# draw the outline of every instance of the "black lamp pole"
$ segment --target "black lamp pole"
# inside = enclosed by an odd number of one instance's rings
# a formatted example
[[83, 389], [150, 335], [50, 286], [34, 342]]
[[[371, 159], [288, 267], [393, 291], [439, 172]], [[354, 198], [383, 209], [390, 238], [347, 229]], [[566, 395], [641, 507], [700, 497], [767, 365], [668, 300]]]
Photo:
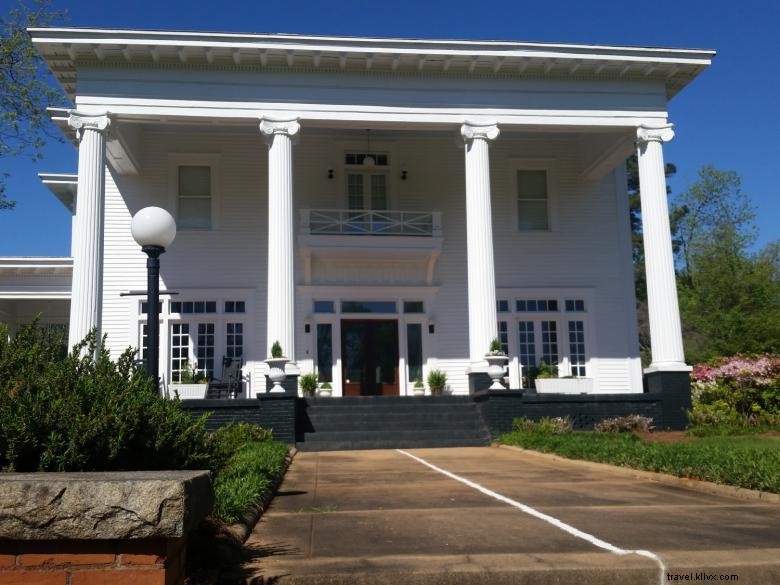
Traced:
[[159, 286], [159, 273], [160, 265], [159, 256], [165, 252], [165, 248], [161, 246], [147, 245], [142, 247], [142, 251], [147, 254], [147, 304], [148, 358], [146, 362], [147, 374], [157, 380], [159, 368], [159, 317], [160, 309]]

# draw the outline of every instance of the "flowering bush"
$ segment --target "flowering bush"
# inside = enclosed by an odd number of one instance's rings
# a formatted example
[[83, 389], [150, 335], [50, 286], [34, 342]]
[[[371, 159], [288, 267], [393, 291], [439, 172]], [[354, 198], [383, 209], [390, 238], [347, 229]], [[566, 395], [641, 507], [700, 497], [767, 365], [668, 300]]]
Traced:
[[776, 424], [780, 417], [780, 356], [767, 354], [753, 357], [741, 355], [728, 358], [720, 358], [709, 363], [695, 365], [692, 375], [692, 388], [693, 410], [690, 417], [691, 423], [695, 425], [737, 425]]

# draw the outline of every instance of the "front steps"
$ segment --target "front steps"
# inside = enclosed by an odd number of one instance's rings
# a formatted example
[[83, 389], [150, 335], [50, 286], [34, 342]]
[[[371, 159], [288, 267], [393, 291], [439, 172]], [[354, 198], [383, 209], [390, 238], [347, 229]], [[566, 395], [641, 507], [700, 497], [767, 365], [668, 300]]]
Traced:
[[302, 410], [299, 420], [303, 421], [303, 440], [295, 444], [301, 451], [319, 451], [377, 449], [482, 446], [490, 444], [490, 434], [483, 420], [477, 404], [468, 396], [435, 396], [422, 397], [368, 396], [356, 397], [304, 399], [299, 406]]

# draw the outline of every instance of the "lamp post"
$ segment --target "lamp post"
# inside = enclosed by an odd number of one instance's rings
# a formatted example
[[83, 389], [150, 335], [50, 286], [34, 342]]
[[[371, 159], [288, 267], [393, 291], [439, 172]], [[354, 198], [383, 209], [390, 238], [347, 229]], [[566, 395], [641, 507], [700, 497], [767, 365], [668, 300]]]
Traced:
[[141, 247], [143, 252], [147, 254], [147, 302], [148, 356], [146, 363], [146, 369], [149, 376], [158, 379], [159, 363], [159, 309], [160, 305], [159, 294], [159, 257], [174, 240], [176, 233], [176, 224], [170, 213], [160, 207], [146, 207], [137, 212], [133, 217], [131, 224], [131, 232], [134, 239]]

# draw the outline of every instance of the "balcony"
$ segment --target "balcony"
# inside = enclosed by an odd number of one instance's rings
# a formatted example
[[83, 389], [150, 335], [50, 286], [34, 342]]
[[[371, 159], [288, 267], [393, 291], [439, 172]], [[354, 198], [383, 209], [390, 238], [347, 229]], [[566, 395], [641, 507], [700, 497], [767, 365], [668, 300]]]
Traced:
[[441, 212], [428, 212], [385, 210], [308, 209], [307, 209], [303, 209], [299, 212], [301, 217], [300, 234], [308, 235], [388, 236], [441, 237]]
[[[337, 278], [336, 271], [346, 280], [349, 265], [358, 272], [358, 266], [367, 263], [375, 270], [384, 265], [398, 267], [399, 262], [404, 263], [408, 280], [425, 284], [432, 284], [435, 264], [442, 250], [442, 213], [437, 211], [359, 210], [333, 209], [301, 209], [298, 243], [302, 255], [304, 272], [304, 283], [311, 284], [317, 272], [329, 271], [328, 278]], [[362, 278], [367, 278], [368, 269], [363, 269]], [[332, 261], [342, 268], [333, 268]]]

